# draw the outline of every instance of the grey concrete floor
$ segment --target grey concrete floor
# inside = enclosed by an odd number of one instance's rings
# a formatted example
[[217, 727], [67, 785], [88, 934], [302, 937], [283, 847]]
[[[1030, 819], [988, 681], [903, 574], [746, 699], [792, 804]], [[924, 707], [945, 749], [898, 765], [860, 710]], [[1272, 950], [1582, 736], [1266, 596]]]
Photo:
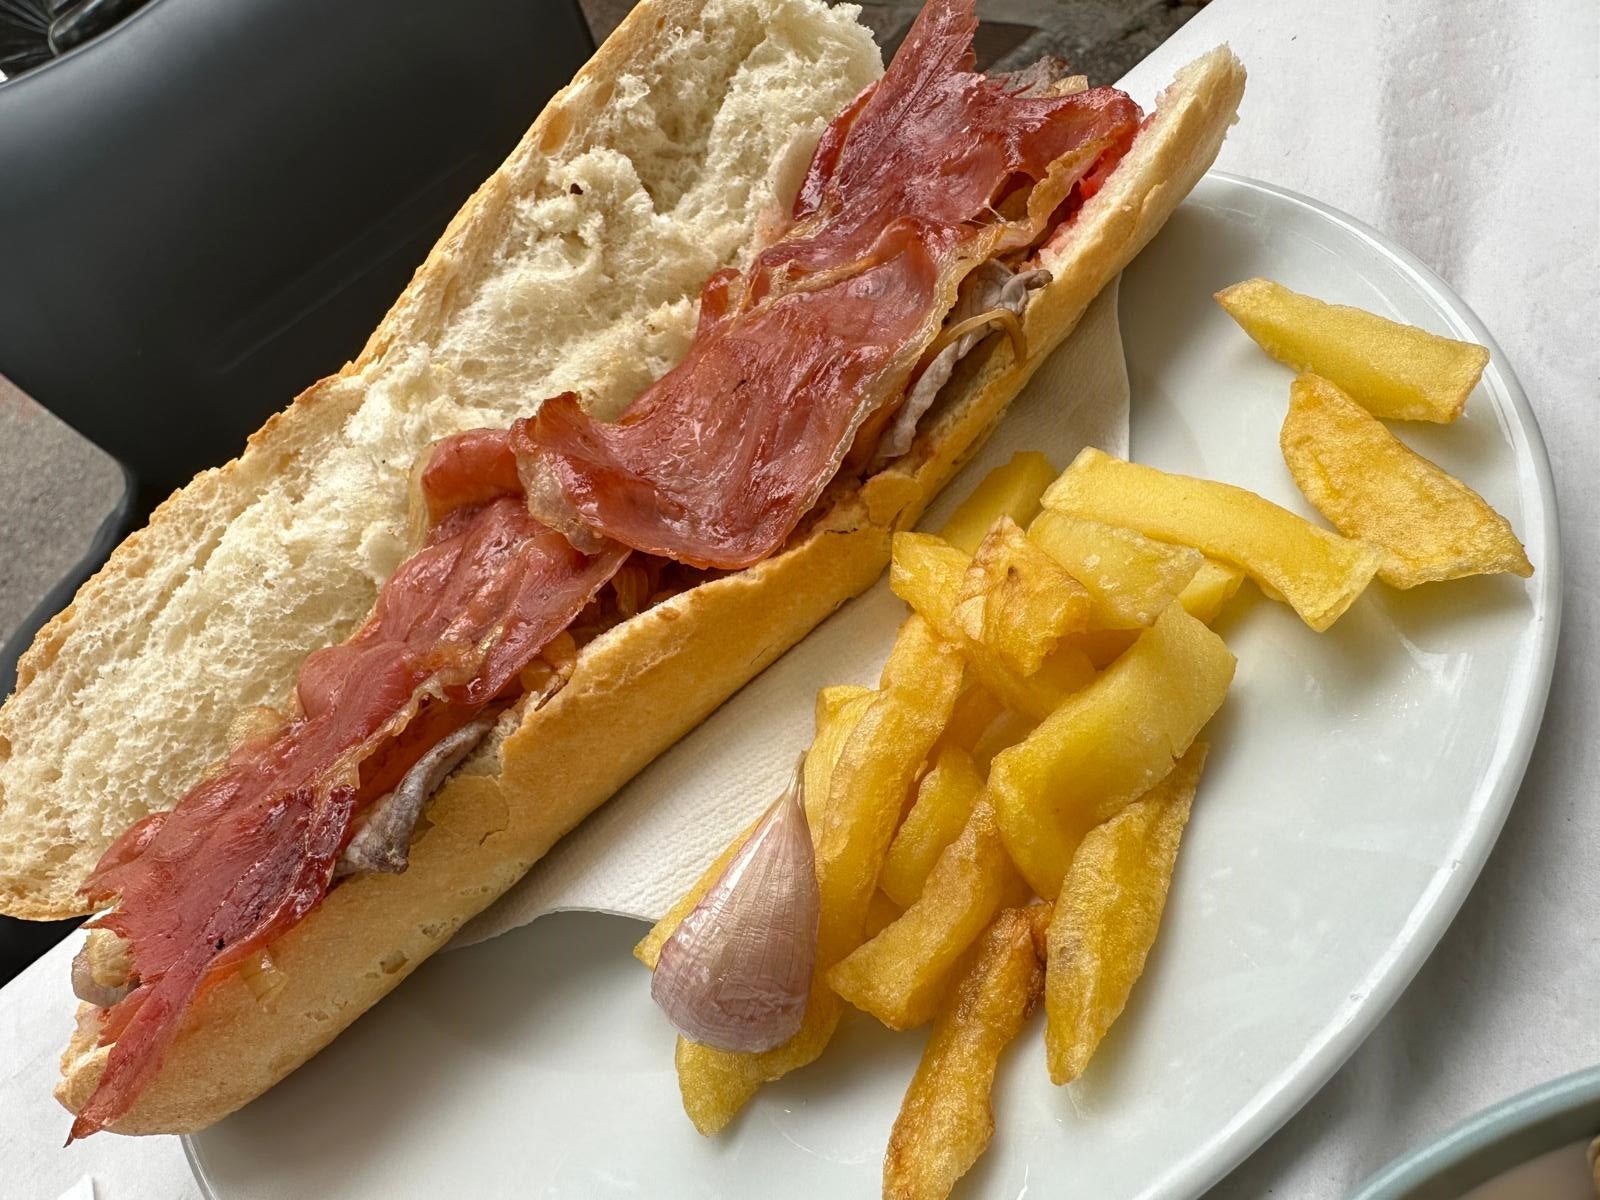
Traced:
[[122, 497], [123, 471], [111, 457], [83, 438], [0, 377], [0, 557], [0, 641], [5, 641], [56, 584], [88, 551], [100, 527]]
[[[981, 24], [977, 47], [980, 67], [1006, 69], [1027, 64], [1048, 53], [1067, 60], [1075, 72], [1087, 75], [1091, 84], [1110, 84], [1123, 75], [1202, 7], [1207, 0], [977, 0]], [[883, 47], [892, 50], [921, 6], [914, 0], [859, 0], [863, 19]], [[633, 0], [580, 0], [598, 41], [610, 32], [632, 6]]]

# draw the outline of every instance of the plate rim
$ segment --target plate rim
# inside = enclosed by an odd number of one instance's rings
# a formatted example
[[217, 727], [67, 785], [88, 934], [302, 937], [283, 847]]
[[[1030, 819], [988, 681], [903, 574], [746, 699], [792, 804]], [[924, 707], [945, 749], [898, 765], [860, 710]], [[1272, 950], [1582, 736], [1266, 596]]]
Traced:
[[1317, 1095], [1385, 1018], [1450, 928], [1487, 861], [1515, 801], [1543, 725], [1561, 627], [1563, 563], [1553, 471], [1537, 417], [1502, 347], [1473, 309], [1441, 276], [1408, 249], [1356, 217], [1291, 189], [1229, 172], [1211, 169], [1194, 190], [1211, 181], [1274, 197], [1338, 226], [1398, 266], [1446, 317], [1455, 335], [1488, 348], [1491, 358], [1483, 374], [1497, 382], [1516, 419], [1505, 423], [1517, 458], [1531, 468], [1538, 509], [1525, 513], [1523, 535], [1537, 554], [1530, 619], [1540, 626], [1534, 659], [1517, 702], [1516, 727], [1476, 792], [1486, 800], [1454, 863], [1440, 863], [1390, 948], [1385, 964], [1359, 1002], [1342, 1006], [1321, 1037], [1278, 1078], [1279, 1087], [1258, 1092], [1256, 1101], [1235, 1116], [1218, 1140], [1198, 1149], [1153, 1191], [1199, 1196], [1224, 1179]]
[[[1532, 471], [1531, 488], [1520, 482], [1518, 492], [1538, 502], [1524, 514], [1523, 534], [1539, 566], [1531, 580], [1532, 620], [1540, 626], [1534, 657], [1512, 706], [1518, 710], [1514, 728], [1502, 744], [1473, 797], [1483, 797], [1478, 820], [1469, 827], [1453, 861], [1439, 863], [1360, 1000], [1344, 1000], [1319, 1035], [1212, 1138], [1150, 1180], [1145, 1196], [1199, 1196], [1223, 1179], [1307, 1104], [1380, 1024], [1449, 929], [1493, 849], [1520, 788], [1543, 722], [1561, 626], [1563, 564], [1553, 472], [1537, 417], [1505, 353], [1473, 309], [1440, 276], [1409, 250], [1352, 215], [1287, 188], [1227, 171], [1210, 170], [1182, 203], [1187, 203], [1208, 184], [1220, 184], [1267, 196], [1307, 211], [1349, 233], [1396, 266], [1445, 318], [1455, 335], [1487, 347], [1491, 358], [1483, 375], [1494, 382], [1510, 410], [1504, 423], [1521, 475], [1523, 463]], [[198, 1188], [206, 1200], [225, 1200], [212, 1184], [192, 1134], [182, 1134], [179, 1141]]]

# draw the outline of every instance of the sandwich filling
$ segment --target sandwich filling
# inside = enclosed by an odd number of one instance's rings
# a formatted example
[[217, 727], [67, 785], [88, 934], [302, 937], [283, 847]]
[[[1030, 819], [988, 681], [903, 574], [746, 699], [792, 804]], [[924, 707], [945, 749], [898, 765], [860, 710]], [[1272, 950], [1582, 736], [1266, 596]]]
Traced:
[[199, 993], [298, 922], [343, 875], [403, 869], [413, 828], [430, 794], [508, 706], [553, 695], [583, 639], [713, 571], [743, 569], [781, 550], [834, 483], [905, 453], [956, 360], [1000, 327], [1019, 345], [1028, 295], [1048, 279], [1027, 261], [1109, 174], [1139, 131], [1141, 111], [1125, 94], [1106, 88], [1068, 93], [1048, 70], [997, 81], [972, 72], [973, 0], [930, 0], [882, 79], [858, 97], [822, 134], [786, 229], [742, 271], [722, 270], [704, 285], [696, 337], [682, 360], [610, 424], [590, 417], [574, 394], [555, 396], [508, 430], [475, 430], [434, 446], [418, 476], [420, 545], [383, 587], [368, 621], [349, 641], [314, 652], [303, 665], [290, 714], [249, 740], [167, 812], [149, 815], [113, 844], [82, 888], [91, 901], [116, 906], [93, 923], [122, 937], [130, 962], [127, 993], [98, 991], [100, 1042], [112, 1046], [95, 1091], [74, 1121], [72, 1137], [87, 1135], [125, 1114], [151, 1079]]

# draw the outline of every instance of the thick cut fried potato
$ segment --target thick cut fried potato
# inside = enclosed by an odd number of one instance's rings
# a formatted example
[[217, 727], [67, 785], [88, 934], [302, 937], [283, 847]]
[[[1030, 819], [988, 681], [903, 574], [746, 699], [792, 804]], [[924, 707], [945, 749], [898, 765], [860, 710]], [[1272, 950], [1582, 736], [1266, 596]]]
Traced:
[[[1204, 557], [1192, 581], [1184, 587], [1177, 600], [1191, 615], [1209, 625], [1238, 590], [1244, 578], [1244, 573], [1235, 567]], [[1096, 669], [1104, 669], [1132, 645], [1141, 630], [1135, 629], [1092, 629], [1085, 632], [1071, 635], [1066, 644], [1083, 652]]]
[[897, 830], [883, 865], [879, 886], [888, 897], [903, 908], [915, 902], [928, 875], [943, 850], [960, 835], [983, 788], [983, 779], [968, 752], [954, 746], [941, 749], [935, 763], [919, 783], [915, 802]]
[[1026, 714], [1004, 709], [973, 746], [972, 754], [973, 763], [980, 773], [986, 775], [995, 755], [1024, 739], [1039, 724], [1036, 719]]
[[1045, 494], [1046, 507], [1136, 529], [1154, 538], [1190, 546], [1242, 568], [1271, 596], [1284, 598], [1310, 627], [1320, 632], [1330, 626], [1368, 585], [1382, 558], [1378, 548], [1325, 530], [1253, 493], [1230, 485], [1173, 474], [1114, 458], [1087, 448]]
[[1095, 668], [1103, 670], [1134, 644], [1142, 630], [1137, 628], [1117, 628], [1113, 629], [1095, 629], [1072, 635], [1067, 644], [1083, 653]]
[[958, 653], [918, 616], [906, 620], [882, 674], [879, 695], [851, 732], [832, 774], [826, 815], [818, 839], [818, 871], [824, 927], [838, 926], [842, 941], [858, 940], [867, 902], [876, 888], [883, 860], [899, 823], [910, 789], [950, 716], [961, 687], [963, 666]]
[[1523, 547], [1507, 521], [1471, 489], [1404, 445], [1381, 423], [1329, 381], [1314, 375], [1301, 375], [1291, 386], [1290, 406], [1279, 439], [1285, 460], [1303, 494], [1340, 532], [1378, 545], [1384, 553], [1378, 576], [1397, 588], [1479, 574], [1509, 572], [1526, 578], [1533, 570]]
[[685, 1110], [701, 1133], [714, 1133], [725, 1126], [759, 1087], [815, 1060], [823, 1052], [837, 1025], [841, 1003], [826, 982], [829, 969], [861, 944], [883, 861], [914, 778], [946, 724], [961, 688], [963, 669], [958, 653], [915, 614], [903, 624], [876, 691], [846, 738], [828, 779], [826, 810], [813, 826], [821, 907], [813, 984], [800, 1030], [787, 1043], [762, 1053], [734, 1053], [679, 1039], [675, 1058]]
[[938, 750], [953, 748], [971, 752], [997, 718], [1006, 710], [1000, 702], [980, 684], [974, 682], [966, 688], [959, 698], [938, 744]]
[[1040, 497], [1058, 473], [1043, 453], [1019, 452], [1008, 463], [991, 471], [979, 484], [939, 531], [943, 539], [967, 555], [973, 554], [998, 518], [1005, 516], [1025, 527], [1039, 511]]
[[1209, 625], [1213, 622], [1227, 603], [1237, 592], [1244, 578], [1243, 570], [1207, 557], [1203, 562], [1194, 577], [1179, 596], [1179, 601], [1190, 614]]
[[1215, 294], [1218, 302], [1270, 356], [1300, 372], [1313, 372], [1337, 384], [1376, 417], [1449, 423], [1458, 416], [1490, 357], [1484, 347], [1435, 335], [1352, 307], [1330, 304], [1258, 278], [1244, 281]]
[[818, 841], [830, 791], [833, 772], [848, 738], [877, 696], [873, 689], [848, 684], [820, 689], [816, 705], [816, 731], [812, 745], [807, 752], [803, 775], [803, 801], [813, 842]]
[[903, 910], [901, 906], [897, 904], [881, 890], [874, 893], [869, 903], [867, 917], [864, 927], [864, 936], [868, 939], [874, 937], [885, 928], [899, 918]]
[[884, 1163], [883, 1190], [884, 1200], [942, 1200], [986, 1149], [995, 1128], [991, 1094], [1000, 1055], [1021, 1030], [1042, 989], [1044, 973], [1034, 949], [1030, 914], [1011, 908], [1000, 915], [981, 939], [976, 953], [943, 1004], [892, 1131]]
[[969, 638], [956, 622], [954, 614], [970, 558], [940, 538], [927, 534], [899, 533], [894, 537], [890, 579], [892, 589], [935, 628], [942, 637], [961, 648], [979, 682], [1006, 707], [1039, 720], [1094, 677], [1094, 668], [1081, 651], [1067, 645], [1045, 659], [1037, 672], [1025, 678], [1009, 668], [989, 646]]
[[1045, 511], [1030, 525], [1027, 537], [1083, 584], [1093, 601], [1090, 629], [1123, 629], [1149, 626], [1191, 581], [1205, 560], [1199, 552], [1188, 547], [1157, 541], [1136, 531], [1055, 511]]
[[894, 1029], [910, 1029], [931, 1019], [960, 957], [1002, 908], [1024, 902], [1029, 890], [1006, 853], [989, 803], [979, 800], [959, 837], [941, 852], [916, 901], [896, 920], [834, 967], [828, 977], [838, 995]]
[[1047, 963], [1048, 928], [1053, 918], [1054, 906], [1053, 902], [1045, 901], [1032, 904], [1022, 910], [1030, 919], [1031, 931], [1036, 955], [1041, 963]]
[[939, 537], [931, 534], [900, 532], [893, 537], [890, 580], [892, 591], [937, 629], [949, 627], [952, 633], [960, 634], [952, 625], [952, 616], [972, 557]]
[[1013, 520], [1002, 515], [984, 539], [965, 573], [952, 618], [969, 640], [985, 644], [1005, 666], [1020, 676], [1034, 675], [1065, 634], [1089, 627], [1090, 595], [1086, 588], [1029, 538]]
[[1052, 1081], [1063, 1085], [1079, 1076], [1107, 1031], [1121, 1013], [1141, 972], [1159, 927], [1179, 847], [1206, 754], [1205, 743], [1196, 743], [1161, 784], [1085, 837], [1066, 877], [1047, 933], [1047, 1060]]
[[1084, 835], [1162, 780], [1223, 702], [1236, 662], [1219, 637], [1175, 604], [1097, 679], [1040, 724], [1024, 742], [998, 755], [991, 766], [986, 793], [994, 808], [1006, 849], [1039, 896], [1053, 899]]

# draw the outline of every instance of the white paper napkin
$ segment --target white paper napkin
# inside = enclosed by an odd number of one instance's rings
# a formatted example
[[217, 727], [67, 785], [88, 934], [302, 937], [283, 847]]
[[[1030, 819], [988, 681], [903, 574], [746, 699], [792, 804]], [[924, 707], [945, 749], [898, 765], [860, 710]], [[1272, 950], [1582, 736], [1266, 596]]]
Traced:
[[[813, 734], [814, 698], [820, 687], [840, 683], [874, 684], [907, 610], [883, 581], [841, 609], [656, 761], [565, 839], [512, 890], [462, 929], [451, 946], [472, 945], [555, 911], [593, 910], [653, 920], [664, 912], [736, 833], [763, 811], [784, 787], [796, 755], [808, 745]], [[1088, 444], [1122, 456], [1127, 453], [1129, 389], [1117, 316], [1117, 284], [1114, 280], [1089, 308], [1074, 334], [1042, 365], [983, 449], [940, 496], [922, 523], [935, 529], [986, 473], [1021, 450], [1041, 450], [1061, 469]]]

